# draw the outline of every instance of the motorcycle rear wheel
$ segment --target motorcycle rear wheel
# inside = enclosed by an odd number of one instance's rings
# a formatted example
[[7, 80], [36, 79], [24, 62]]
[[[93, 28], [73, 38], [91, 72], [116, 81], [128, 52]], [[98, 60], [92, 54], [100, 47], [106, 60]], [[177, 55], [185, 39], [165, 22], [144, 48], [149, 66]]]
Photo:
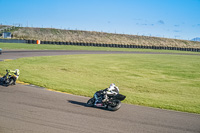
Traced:
[[3, 85], [3, 78], [0, 78], [0, 85]]
[[96, 99], [92, 98], [88, 100], [86, 104], [86, 106], [91, 107], [95, 106], [94, 105], [95, 100]]
[[3, 85], [5, 86], [9, 86], [10, 80], [8, 78], [4, 80]]

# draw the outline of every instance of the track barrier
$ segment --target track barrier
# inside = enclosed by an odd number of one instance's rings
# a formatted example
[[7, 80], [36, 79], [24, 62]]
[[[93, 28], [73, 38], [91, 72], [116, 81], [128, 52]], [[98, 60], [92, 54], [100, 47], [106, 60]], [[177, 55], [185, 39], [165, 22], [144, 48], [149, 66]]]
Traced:
[[194, 48], [178, 47], [161, 46], [142, 45], [137, 45], [121, 44], [111, 44], [95, 43], [91, 43], [83, 42], [85, 43], [77, 42], [65, 42], [49, 41], [32, 40], [27, 40], [11, 39], [0, 39], [0, 42], [9, 43], [20, 43], [37, 44], [44, 44], [61, 45], [71, 45], [84, 46], [101, 47], [105, 47], [122, 48], [129, 48], [146, 49], [153, 49], [166, 50], [170, 50], [185, 51], [200, 52], [200, 48]]

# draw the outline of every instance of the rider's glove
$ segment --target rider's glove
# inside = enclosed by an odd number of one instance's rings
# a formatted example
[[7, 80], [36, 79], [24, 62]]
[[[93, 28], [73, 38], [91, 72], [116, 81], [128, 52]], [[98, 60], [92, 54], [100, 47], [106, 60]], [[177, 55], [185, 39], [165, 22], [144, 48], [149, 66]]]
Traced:
[[102, 91], [108, 91], [108, 88], [107, 88]]

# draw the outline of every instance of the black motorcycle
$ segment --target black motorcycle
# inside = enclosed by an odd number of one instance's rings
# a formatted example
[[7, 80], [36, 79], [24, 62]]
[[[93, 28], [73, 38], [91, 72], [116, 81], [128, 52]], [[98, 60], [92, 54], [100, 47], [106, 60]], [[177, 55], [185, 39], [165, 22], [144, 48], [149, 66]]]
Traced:
[[[93, 106], [97, 107], [106, 108], [111, 111], [115, 111], [119, 109], [121, 106], [121, 101], [122, 101], [127, 97], [121, 94], [113, 95], [102, 94], [105, 92], [101, 91], [99, 91], [95, 93], [93, 97], [94, 98], [92, 98], [88, 100], [86, 105], [89, 107], [93, 107]], [[102, 102], [102, 101], [98, 103], [95, 106], [95, 95], [99, 95], [102, 100], [105, 95], [107, 96], [107, 97], [106, 101]]]
[[16, 77], [16, 75], [12, 73], [10, 73], [10, 72], [6, 70], [8, 72], [1, 78], [0, 79], [0, 84], [5, 86], [14, 85], [15, 85]]

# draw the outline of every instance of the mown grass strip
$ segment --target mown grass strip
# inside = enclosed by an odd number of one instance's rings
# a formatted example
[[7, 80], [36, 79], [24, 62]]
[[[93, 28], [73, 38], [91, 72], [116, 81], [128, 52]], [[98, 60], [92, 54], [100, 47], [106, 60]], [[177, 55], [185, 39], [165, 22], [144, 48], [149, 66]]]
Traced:
[[17, 49], [22, 49], [27, 50], [25, 49], [32, 50], [85, 50], [102, 51], [133, 51], [146, 52], [150, 52], [167, 53], [181, 53], [196, 54], [200, 54], [200, 52], [195, 52], [183, 51], [165, 50], [160, 50], [146, 49], [128, 48], [120, 48], [104, 47], [100, 47], [86, 46], [82, 46], [64, 45], [56, 45], [44, 44], [36, 45], [38, 44], [33, 44], [15, 43], [0, 43], [0, 48], [4, 49], [2, 50]]
[[0, 62], [0, 72], [1, 76], [5, 73], [5, 69], [21, 69], [21, 74], [19, 80], [28, 83], [51, 89], [58, 91], [65, 92], [77, 95], [88, 96], [92, 97], [97, 90], [104, 89], [111, 83], [115, 83], [120, 89], [121, 93], [127, 96], [124, 102], [127, 103], [174, 110], [196, 113], [200, 113], [200, 61], [200, 56], [174, 55], [162, 55], [130, 54], [126, 55], [118, 54], [112, 55], [75, 55], [55, 56], [39, 57], [23, 58], [15, 60]]

